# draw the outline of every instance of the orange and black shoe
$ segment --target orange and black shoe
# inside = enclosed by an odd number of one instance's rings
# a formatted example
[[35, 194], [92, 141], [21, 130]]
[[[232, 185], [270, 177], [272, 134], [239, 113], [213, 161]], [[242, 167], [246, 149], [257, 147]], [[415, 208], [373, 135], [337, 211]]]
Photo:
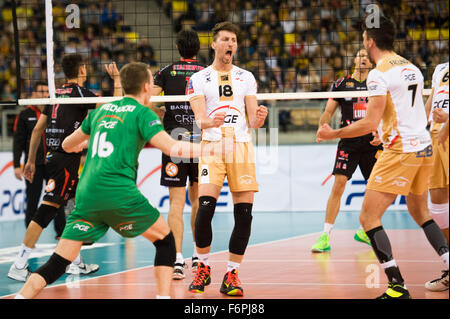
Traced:
[[210, 274], [211, 274], [211, 270], [210, 266], [208, 266], [198, 261], [198, 265], [197, 270], [194, 276], [193, 282], [191, 283], [189, 287], [189, 291], [195, 293], [203, 293], [204, 291], [205, 286], [209, 285], [211, 283], [211, 279]]
[[231, 296], [243, 296], [243, 289], [244, 288], [240, 287], [241, 283], [238, 277], [238, 272], [235, 268], [233, 270], [226, 273], [223, 280], [220, 290], [221, 293]]

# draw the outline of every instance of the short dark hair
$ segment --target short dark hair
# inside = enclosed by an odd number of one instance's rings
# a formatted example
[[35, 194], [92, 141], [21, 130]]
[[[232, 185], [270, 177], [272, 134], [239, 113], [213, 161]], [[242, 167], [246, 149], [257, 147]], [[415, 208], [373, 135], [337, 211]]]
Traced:
[[37, 90], [40, 85], [41, 86], [47, 86], [48, 88], [48, 82], [41, 80], [37, 81], [36, 81], [34, 85], [34, 90], [38, 91]]
[[363, 22], [363, 29], [366, 33], [367, 39], [372, 38], [375, 42], [377, 47], [382, 50], [394, 51], [394, 42], [396, 38], [396, 29], [395, 25], [392, 20], [384, 16], [380, 16], [379, 27], [369, 27]]
[[216, 24], [213, 28], [212, 31], [213, 41], [215, 41], [219, 32], [222, 31], [228, 31], [234, 33], [238, 40], [240, 31], [238, 27], [232, 23], [228, 21], [224, 21], [226, 22], [221, 22]]
[[75, 53], [76, 54], [71, 54], [63, 56], [62, 65], [63, 71], [65, 75], [68, 79], [73, 79], [78, 77], [79, 68], [84, 64], [81, 54]]
[[176, 43], [179, 52], [182, 58], [192, 58], [196, 56], [200, 48], [200, 43], [199, 38], [197, 32], [190, 30], [183, 30], [178, 33]]
[[120, 71], [120, 79], [123, 90], [126, 94], [136, 95], [140, 93], [142, 88], [144, 84], [150, 81], [150, 76], [148, 72], [150, 68], [147, 64], [140, 62], [132, 62], [123, 66]]

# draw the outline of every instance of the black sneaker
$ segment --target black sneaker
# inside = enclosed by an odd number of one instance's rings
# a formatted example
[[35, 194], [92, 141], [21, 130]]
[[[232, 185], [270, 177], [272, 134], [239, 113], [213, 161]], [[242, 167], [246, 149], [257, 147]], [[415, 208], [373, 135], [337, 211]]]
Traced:
[[388, 289], [380, 296], [376, 299], [411, 299], [409, 292], [405, 286], [400, 284], [389, 283]]
[[173, 279], [178, 280], [184, 279], [185, 277], [184, 270], [185, 266], [186, 266], [184, 262], [182, 263], [175, 263], [174, 267], [173, 278]]
[[211, 268], [200, 262], [198, 262], [198, 267], [193, 280], [189, 287], [189, 291], [195, 293], [203, 293], [204, 291], [205, 286], [209, 285], [211, 282], [211, 278], [210, 276], [211, 272]]

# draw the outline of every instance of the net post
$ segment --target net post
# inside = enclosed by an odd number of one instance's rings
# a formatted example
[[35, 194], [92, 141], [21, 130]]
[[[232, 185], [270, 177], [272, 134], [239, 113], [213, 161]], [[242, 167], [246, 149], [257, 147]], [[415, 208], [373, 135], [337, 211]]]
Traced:
[[53, 23], [52, 4], [52, 0], [45, 0], [45, 12], [46, 34], [46, 44], [47, 66], [48, 84], [49, 94], [50, 98], [55, 98], [55, 89], [54, 66], [53, 43]]
[[276, 100], [272, 100], [268, 103], [269, 119], [269, 129], [272, 128], [278, 128], [279, 125], [278, 120], [279, 120], [278, 115], [277, 109]]

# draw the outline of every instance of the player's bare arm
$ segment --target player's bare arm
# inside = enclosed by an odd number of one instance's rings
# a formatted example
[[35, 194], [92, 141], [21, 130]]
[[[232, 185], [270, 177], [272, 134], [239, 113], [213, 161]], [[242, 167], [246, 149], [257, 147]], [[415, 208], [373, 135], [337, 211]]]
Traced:
[[29, 153], [27, 162], [24, 168], [23, 176], [30, 182], [32, 182], [34, 177], [35, 169], [35, 163], [37, 151], [40, 143], [40, 140], [47, 126], [47, 117], [45, 114], [41, 114], [41, 115], [32, 132], [30, 140]]
[[[151, 110], [157, 114], [160, 119], [162, 119], [164, 116], [165, 112], [165, 108], [163, 105], [160, 107], [155, 107], [154, 103], [150, 101], [149, 100], [149, 104], [147, 105]], [[163, 90], [162, 88], [157, 85], [154, 84], [152, 90], [151, 94], [152, 96], [156, 96], [160, 95]]]
[[202, 156], [206, 156], [219, 155], [227, 153], [230, 149], [230, 148], [225, 145], [231, 145], [231, 149], [232, 150], [232, 139], [224, 139], [217, 143], [213, 143], [206, 145], [192, 143], [185, 141], [180, 141], [173, 139], [166, 131], [161, 131], [153, 136], [149, 143], [160, 150], [165, 154], [172, 157], [183, 158], [196, 158]]
[[62, 144], [62, 148], [67, 152], [70, 153], [74, 152], [76, 153], [80, 152], [89, 145], [88, 144], [88, 143], [90, 135], [85, 134], [81, 129], [81, 128], [76, 129], [72, 134], [65, 138]]
[[[325, 109], [321, 116], [319, 120], [318, 131], [322, 125], [325, 124], [329, 124], [331, 120], [339, 105], [339, 103], [333, 99], [329, 99], [327, 102]], [[322, 143], [322, 139], [318, 138], [316, 138], [316, 142], [320, 143], [321, 141]]]
[[205, 129], [215, 127], [219, 127], [224, 124], [226, 112], [216, 112], [213, 118], [208, 117], [206, 113], [206, 104], [205, 97], [200, 95], [201, 96], [196, 96], [190, 99], [190, 104], [191, 108], [194, 113], [197, 126], [201, 129]]
[[317, 137], [321, 139], [327, 139], [325, 140], [340, 138], [348, 138], [360, 136], [376, 131], [379, 123], [380, 123], [385, 107], [386, 103], [386, 95], [382, 95], [378, 96], [373, 96], [369, 98], [369, 100], [366, 117], [353, 123], [350, 125], [340, 129], [334, 130], [327, 124], [323, 124], [319, 129], [317, 133]]
[[251, 95], [253, 96], [247, 96], [244, 98], [246, 110], [247, 116], [248, 114], [249, 123], [251, 128], [256, 129], [262, 127], [268, 114], [268, 108], [262, 105], [258, 105], [257, 101], [256, 96]]
[[105, 65], [105, 69], [114, 82], [114, 96], [121, 96], [123, 95], [122, 86], [120, 80], [120, 75], [116, 65], [115, 62], [111, 62], [113, 63], [107, 64]]
[[425, 109], [427, 118], [428, 120], [431, 110], [433, 97], [434, 95], [434, 89], [433, 87], [430, 95], [427, 100], [425, 104]]
[[449, 116], [442, 108], [435, 108], [432, 113], [433, 121], [436, 123], [444, 123], [448, 120]]

